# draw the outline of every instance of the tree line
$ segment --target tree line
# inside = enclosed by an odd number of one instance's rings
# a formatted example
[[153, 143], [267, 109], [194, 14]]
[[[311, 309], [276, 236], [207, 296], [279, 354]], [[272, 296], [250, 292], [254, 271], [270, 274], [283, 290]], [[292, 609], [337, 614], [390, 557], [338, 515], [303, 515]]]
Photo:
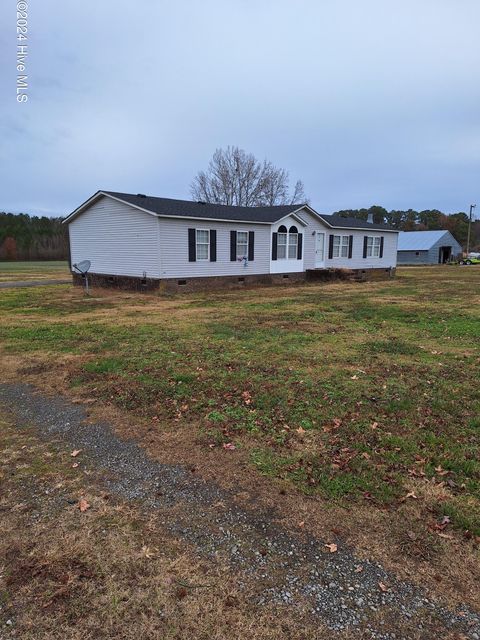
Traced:
[[19, 214], [0, 212], [0, 260], [67, 260], [69, 252], [68, 228], [62, 224], [62, 218], [55, 218], [32, 216], [23, 213]]
[[[267, 160], [260, 161], [253, 155], [236, 146], [230, 146], [225, 149], [216, 149], [206, 169], [198, 172], [191, 184], [191, 194], [193, 199], [218, 204], [248, 206], [264, 206], [308, 203], [302, 181], [298, 179], [292, 190], [290, 184], [288, 171], [277, 167]], [[461, 245], [466, 247], [469, 221], [467, 213], [461, 212], [447, 215], [438, 210], [387, 210], [380, 206], [373, 206], [368, 209], [355, 209], [336, 211], [337, 215], [366, 219], [371, 212], [375, 223], [386, 223], [397, 229], [406, 231], [419, 230], [449, 230]], [[472, 249], [480, 247], [480, 220], [472, 224], [470, 245]]]
[[[449, 230], [460, 244], [465, 248], [467, 241], [469, 218], [468, 214], [464, 212], [453, 213], [448, 215], [436, 209], [419, 211], [411, 209], [407, 210], [394, 210], [388, 211], [383, 207], [376, 205], [369, 208], [342, 210], [334, 214], [346, 217], [353, 217], [366, 220], [369, 214], [373, 214], [373, 222], [378, 223], [385, 223], [395, 228], [403, 231], [440, 230]], [[480, 247], [480, 221], [473, 221], [471, 228], [471, 240], [470, 245], [472, 249]]]

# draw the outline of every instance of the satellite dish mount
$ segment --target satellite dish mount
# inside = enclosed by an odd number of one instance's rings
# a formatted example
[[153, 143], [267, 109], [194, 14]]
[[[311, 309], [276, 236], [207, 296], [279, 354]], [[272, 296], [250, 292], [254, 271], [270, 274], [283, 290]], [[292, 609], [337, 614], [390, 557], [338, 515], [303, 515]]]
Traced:
[[85, 280], [85, 289], [86, 295], [89, 295], [89, 291], [88, 272], [91, 266], [91, 262], [88, 260], [84, 260], [71, 266], [79, 273], [80, 273]]

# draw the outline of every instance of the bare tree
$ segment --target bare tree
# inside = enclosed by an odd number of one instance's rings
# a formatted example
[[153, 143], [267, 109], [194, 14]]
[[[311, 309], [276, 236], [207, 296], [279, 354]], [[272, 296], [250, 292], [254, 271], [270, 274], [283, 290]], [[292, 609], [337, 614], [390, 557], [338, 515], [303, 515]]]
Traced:
[[297, 180], [292, 193], [289, 187], [289, 175], [286, 170], [277, 168], [270, 162], [266, 160], [260, 162], [254, 156], [237, 147], [229, 147], [225, 150], [219, 148], [214, 153], [207, 170], [198, 172], [191, 185], [191, 195], [196, 200], [220, 204], [244, 206], [256, 206], [290, 204], [296, 203], [303, 204], [307, 202], [302, 181]]

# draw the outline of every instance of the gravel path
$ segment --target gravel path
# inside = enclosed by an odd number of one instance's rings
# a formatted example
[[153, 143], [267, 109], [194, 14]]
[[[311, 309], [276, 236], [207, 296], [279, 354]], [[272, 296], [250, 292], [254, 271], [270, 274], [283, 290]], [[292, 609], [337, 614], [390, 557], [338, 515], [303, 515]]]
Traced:
[[29, 287], [35, 287], [52, 285], [67, 284], [71, 284], [73, 280], [69, 279], [48, 279], [44, 280], [39, 280], [17, 281], [8, 281], [0, 283], [0, 289], [18, 288]]
[[[307, 603], [309, 610], [320, 618], [322, 623], [333, 631], [358, 632], [358, 637], [383, 639], [416, 638], [426, 639], [442, 637], [447, 630], [474, 640], [480, 640], [480, 616], [465, 606], [455, 612], [428, 598], [418, 587], [399, 580], [376, 563], [359, 559], [339, 541], [338, 553], [326, 553], [324, 541], [316, 539], [301, 540], [277, 525], [271, 514], [239, 508], [234, 505], [231, 495], [214, 484], [194, 478], [190, 471], [180, 465], [163, 464], [153, 460], [134, 442], [120, 440], [106, 423], [87, 424], [85, 409], [62, 398], [51, 398], [37, 394], [31, 386], [17, 384], [0, 384], [0, 401], [13, 415], [19, 427], [33, 424], [40, 436], [49, 439], [59, 439], [72, 448], [82, 449], [90, 464], [101, 472], [102, 480], [112, 494], [127, 500], [139, 500], [146, 506], [166, 513], [165, 526], [173, 534], [192, 544], [202, 555], [211, 556], [220, 553], [238, 569], [239, 582], [252, 576], [258, 582], [258, 602], [275, 602], [293, 606]], [[378, 583], [388, 585], [388, 591], [383, 592]], [[395, 633], [384, 629], [398, 629]]]

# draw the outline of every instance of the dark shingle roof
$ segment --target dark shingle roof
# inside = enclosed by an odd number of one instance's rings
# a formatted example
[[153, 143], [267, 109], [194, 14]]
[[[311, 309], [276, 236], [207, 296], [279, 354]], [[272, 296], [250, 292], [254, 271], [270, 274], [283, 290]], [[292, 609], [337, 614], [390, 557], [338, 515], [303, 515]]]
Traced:
[[275, 206], [252, 207], [234, 206], [224, 205], [146, 196], [107, 191], [102, 192], [162, 216], [177, 216], [197, 218], [203, 218], [268, 223], [273, 223], [303, 206], [302, 204]]
[[383, 230], [398, 231], [391, 226], [381, 223], [370, 223], [365, 220], [351, 217], [344, 217], [336, 215], [325, 215], [321, 214], [321, 217], [334, 227], [369, 229], [381, 229]]
[[[201, 219], [223, 220], [243, 222], [252, 222], [272, 224], [307, 205], [301, 204], [253, 207], [234, 206], [164, 198], [102, 190], [97, 192], [92, 198], [79, 207], [71, 214], [65, 218], [64, 222], [69, 222], [87, 206], [93, 198], [103, 194], [109, 195], [158, 215], [169, 217], [183, 217]], [[371, 224], [364, 220], [353, 218], [345, 218], [335, 215], [325, 215], [316, 213], [313, 209], [309, 208], [312, 213], [318, 216], [329, 225], [334, 228], [351, 228], [393, 231], [398, 231], [387, 225], [381, 224]]]

